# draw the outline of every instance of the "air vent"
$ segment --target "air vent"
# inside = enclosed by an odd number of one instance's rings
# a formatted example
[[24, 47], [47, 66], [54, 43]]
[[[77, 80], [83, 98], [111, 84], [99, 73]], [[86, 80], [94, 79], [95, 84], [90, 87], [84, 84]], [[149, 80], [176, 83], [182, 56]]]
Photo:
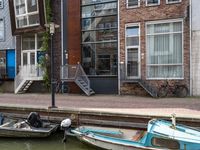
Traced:
[[3, 7], [3, 0], [0, 0], [0, 9], [4, 8]]

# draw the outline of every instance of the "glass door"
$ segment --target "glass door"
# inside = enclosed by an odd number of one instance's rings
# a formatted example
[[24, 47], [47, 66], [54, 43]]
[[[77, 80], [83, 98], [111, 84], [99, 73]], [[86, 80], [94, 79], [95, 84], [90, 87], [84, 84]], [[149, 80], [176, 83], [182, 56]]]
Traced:
[[22, 57], [23, 55], [22, 60], [22, 65], [24, 69], [25, 67], [25, 69], [27, 73], [27, 74], [31, 74], [34, 75], [36, 71], [35, 70], [36, 66], [35, 68], [36, 63], [35, 58], [36, 58], [35, 55], [35, 51], [26, 51], [22, 53]]
[[130, 79], [140, 78], [140, 28], [139, 24], [129, 24], [127, 25], [126, 26], [126, 77]]

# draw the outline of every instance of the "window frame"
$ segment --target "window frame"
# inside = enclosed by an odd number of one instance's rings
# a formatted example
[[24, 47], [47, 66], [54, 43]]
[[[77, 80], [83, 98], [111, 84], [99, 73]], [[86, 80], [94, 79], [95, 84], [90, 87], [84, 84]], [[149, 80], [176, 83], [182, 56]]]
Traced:
[[[31, 34], [29, 35], [33, 35], [32, 41], [33, 39], [34, 41], [34, 47], [36, 48], [32, 49], [23, 49], [23, 38], [27, 36], [28, 35], [30, 34], [24, 35], [22, 35], [21, 38], [21, 59], [22, 57], [21, 62], [21, 66], [25, 65], [23, 63], [23, 54], [25, 53], [29, 54], [27, 53], [34, 53], [35, 55], [35, 65], [38, 65], [39, 62], [37, 60], [38, 51], [39, 52], [43, 51], [40, 49], [42, 48], [37, 46], [39, 46], [38, 43], [39, 39], [38, 41], [40, 35], [42, 35], [42, 33], [33, 33], [35, 34]], [[27, 60], [28, 62], [28, 59]]]
[[45, 9], [43, 0], [37, 0], [38, 6], [39, 20], [39, 24], [30, 26], [23, 27], [21, 28], [17, 28], [16, 25], [16, 18], [15, 9], [14, 0], [9, 0], [9, 5], [10, 15], [11, 23], [12, 35], [18, 35], [30, 32], [32, 32], [32, 33], [45, 31], [45, 12], [44, 8]]
[[[4, 18], [0, 18], [0, 23], [1, 21], [3, 26], [2, 29], [3, 38], [1, 40], [0, 38], [0, 42], [4, 42], [5, 40], [5, 19]], [[1, 32], [1, 28], [0, 30]]]
[[[181, 22], [182, 24], [182, 33], [181, 31], [182, 35], [182, 64], [181, 62], [182, 70], [182, 77], [167, 77], [167, 79], [171, 80], [172, 79], [180, 79], [180, 80], [184, 79], [184, 20], [181, 18], [177, 19], [164, 20], [156, 21], [150, 21], [145, 23], [145, 29], [146, 33], [145, 35], [146, 41], [145, 39], [146, 43], [146, 63], [147, 61], [146, 66], [146, 72], [147, 70], [146, 78], [149, 80], [161, 80], [166, 79], [166, 76], [165, 78], [163, 77], [148, 77], [148, 67], [151, 66], [155, 66], [155, 65], [150, 64], [147, 62], [149, 62], [148, 58], [149, 58], [148, 54], [149, 54], [147, 47], [149, 46], [147, 46], [148, 42], [147, 41], [148, 37], [147, 30], [147, 26], [151, 24], [155, 24], [153, 25], [164, 23], [170, 23]], [[156, 66], [163, 66], [162, 65], [164, 64], [156, 64]], [[178, 64], [172, 64], [175, 66], [179, 65], [181, 64], [176, 63]], [[173, 66], [171, 65], [167, 64], [169, 65], [166, 66]], [[171, 31], [170, 34], [172, 33]]]
[[156, 4], [148, 4], [148, 0], [146, 0], [146, 6], [156, 6], [160, 5], [160, 0], [158, 0], [158, 3]]
[[136, 8], [140, 7], [140, 0], [136, 0], [138, 1], [138, 5], [136, 6], [129, 6], [128, 3], [129, 5], [129, 0], [126, 0], [126, 8], [129, 9]]
[[0, 5], [1, 3], [0, 8], [1, 9], [5, 8], [4, 7], [4, 0], [0, 0]]
[[[141, 59], [140, 54], [141, 56], [141, 27], [140, 23], [127, 23], [129, 24], [125, 24], [125, 74], [126, 78], [131, 79], [140, 79], [141, 77]], [[127, 68], [128, 64], [128, 49], [134, 49], [137, 48], [138, 50], [138, 76], [128, 76], [127, 72], [128, 70], [128, 66]], [[126, 31], [128, 27], [138, 27], [138, 36], [127, 36]], [[137, 46], [136, 45], [132, 46], [127, 46], [127, 37], [137, 37], [139, 38], [139, 42]]]
[[166, 0], [166, 4], [170, 4], [181, 3], [182, 1], [183, 0], [179, 0], [172, 2], [171, 2], [168, 0]]

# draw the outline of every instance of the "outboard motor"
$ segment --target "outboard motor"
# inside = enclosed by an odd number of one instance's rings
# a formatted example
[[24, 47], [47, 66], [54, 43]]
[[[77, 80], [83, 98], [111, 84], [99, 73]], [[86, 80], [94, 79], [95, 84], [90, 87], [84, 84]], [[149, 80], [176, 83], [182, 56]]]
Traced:
[[69, 133], [71, 129], [71, 119], [67, 118], [68, 119], [64, 119], [61, 123], [61, 125], [60, 123], [61, 129], [64, 129], [64, 137], [62, 141], [62, 142], [66, 142], [67, 138], [67, 133]]
[[28, 117], [27, 119], [27, 123], [31, 126], [37, 128], [43, 127], [42, 126], [42, 122], [40, 118], [40, 115], [36, 112], [31, 112]]

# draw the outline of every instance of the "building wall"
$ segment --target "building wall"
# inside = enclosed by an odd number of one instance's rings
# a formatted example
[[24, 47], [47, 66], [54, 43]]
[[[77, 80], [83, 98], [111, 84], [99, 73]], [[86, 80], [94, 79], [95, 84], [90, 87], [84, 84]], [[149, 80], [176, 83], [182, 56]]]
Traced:
[[192, 35], [191, 39], [192, 55], [192, 95], [197, 96], [199, 96], [200, 94], [200, 61], [200, 17], [199, 13], [200, 5], [200, 1], [198, 0], [192, 0], [192, 13], [191, 18], [192, 16]]
[[0, 9], [0, 18], [3, 18], [4, 20], [4, 26], [5, 32], [4, 30], [5, 39], [4, 41], [0, 41], [0, 50], [5, 49], [15, 49], [15, 38], [12, 36], [11, 31], [10, 15], [9, 8], [8, 0], [5, 0], [3, 1], [4, 3], [3, 9]]
[[[189, 43], [189, 19], [188, 12], [189, 0], [184, 0], [180, 3], [172, 4], [166, 4], [166, 0], [160, 0], [160, 5], [156, 6], [145, 6], [145, 2], [142, 1], [140, 7], [136, 8], [131, 8], [127, 9], [126, 6], [126, 0], [120, 0], [119, 5], [119, 15], [120, 21], [119, 19], [120, 27], [120, 58], [119, 62], [125, 62], [125, 25], [129, 23], [140, 23], [140, 49], [141, 55], [140, 53], [141, 61], [141, 79], [146, 81], [148, 84], [157, 88], [159, 86], [163, 83], [163, 80], [148, 80], [146, 79], [147, 75], [146, 70], [147, 66], [146, 65], [146, 38], [145, 23], [149, 21], [158, 21], [172, 19], [178, 19], [182, 18], [183, 19], [184, 29], [184, 36], [183, 34], [184, 40], [184, 79], [179, 81], [181, 81], [184, 85], [185, 84], [189, 87], [189, 82], [190, 76], [189, 70], [190, 72], [190, 53], [189, 48], [190, 50]], [[133, 85], [135, 84], [128, 83], [130, 84], [122, 84], [121, 87], [121, 93], [123, 94], [125, 90], [126, 89], [127, 89], [126, 94], [128, 90], [129, 92], [130, 93], [135, 94], [134, 90], [131, 90]], [[175, 80], [170, 81], [175, 83]], [[143, 94], [146, 94], [145, 90]]]

